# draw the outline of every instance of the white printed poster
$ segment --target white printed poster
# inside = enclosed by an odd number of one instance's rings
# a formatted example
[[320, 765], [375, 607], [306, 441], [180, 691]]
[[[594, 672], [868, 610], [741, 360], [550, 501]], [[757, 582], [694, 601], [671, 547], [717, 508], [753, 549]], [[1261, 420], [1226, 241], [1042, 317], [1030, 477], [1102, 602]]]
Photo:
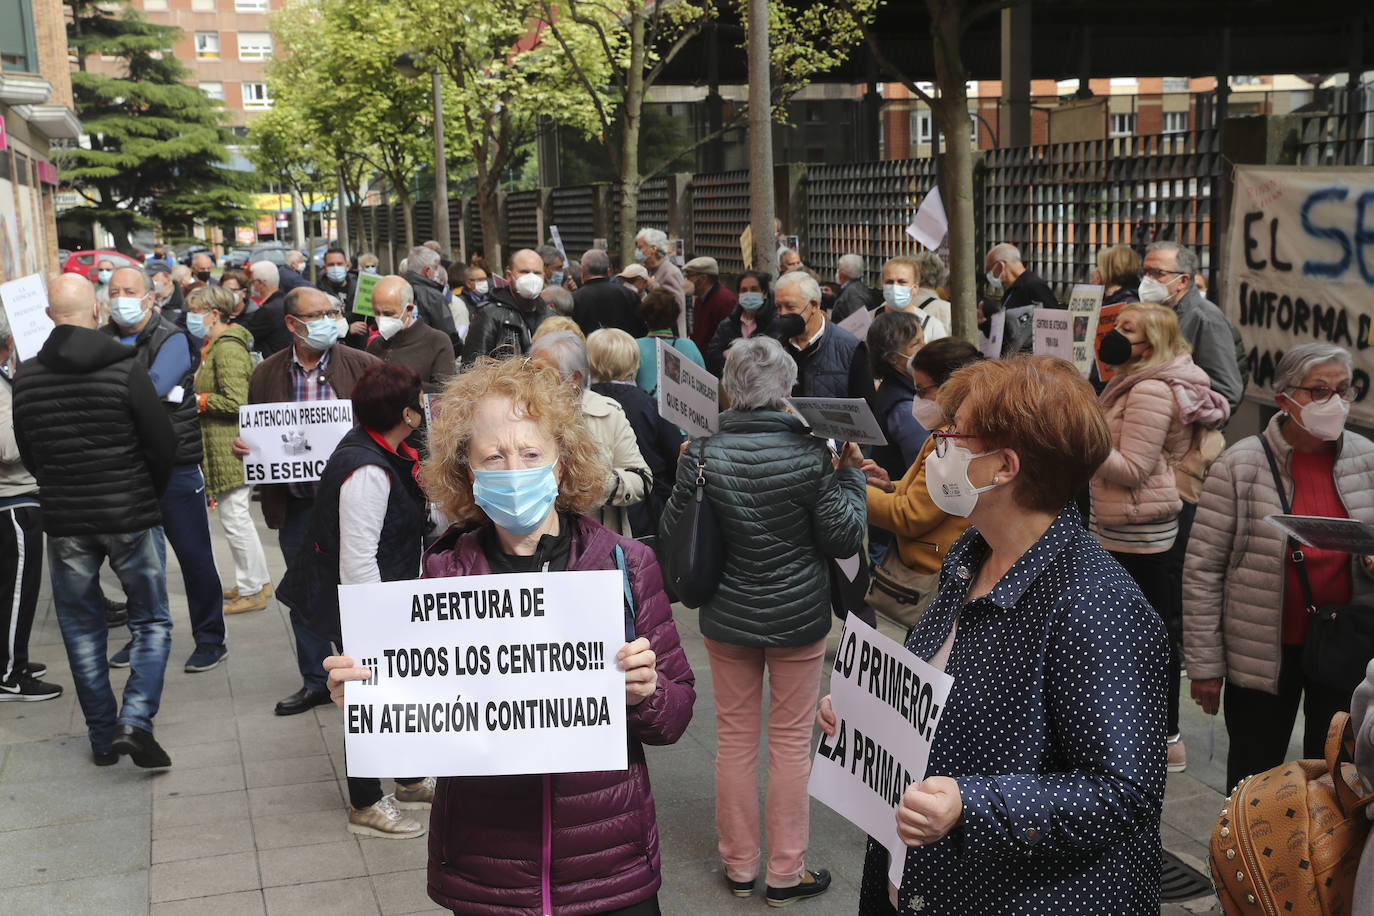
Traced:
[[9, 322], [18, 359], [22, 361], [36, 356], [54, 327], [46, 311], [48, 303], [45, 285], [41, 272], [0, 284], [0, 299]]
[[1037, 308], [1033, 314], [1033, 353], [1037, 355], [1049, 355], [1072, 361], [1074, 354], [1074, 343], [1072, 331], [1072, 316], [1069, 310]]
[[1073, 354], [1071, 360], [1085, 377], [1089, 377], [1095, 356], [1094, 346], [1099, 312], [1104, 295], [1104, 286], [1092, 284], [1075, 284], [1071, 289], [1067, 307], [1072, 319]]
[[344, 653], [373, 672], [370, 680], [345, 685], [345, 747], [349, 776], [387, 777], [405, 771], [437, 776], [480, 776], [626, 769], [627, 763], [625, 680], [614, 658], [625, 642], [622, 572], [607, 570], [425, 579], [338, 587]]
[[251, 404], [240, 407], [240, 437], [252, 450], [243, 460], [246, 484], [274, 484], [318, 481], [336, 445], [353, 426], [352, 401], [347, 399]]
[[869, 330], [873, 323], [873, 314], [868, 308], [860, 308], [836, 324], [844, 329], [861, 341], [866, 341]]
[[1374, 404], [1366, 390], [1374, 368], [1370, 316], [1374, 306], [1374, 206], [1374, 171], [1366, 167], [1267, 167], [1236, 166], [1223, 299], [1219, 302], [1228, 319], [1239, 328], [1250, 363], [1249, 397], [1262, 403], [1273, 404], [1275, 371], [1283, 352], [1294, 345], [1315, 340], [1336, 344], [1351, 353], [1355, 386], [1367, 392], [1353, 404], [1349, 415], [1356, 424], [1374, 425]]
[[999, 310], [989, 318], [989, 333], [985, 335], [979, 330], [979, 348], [984, 357], [988, 359], [996, 359], [1000, 358], [1003, 341], [1006, 314], [1004, 310]]
[[660, 338], [657, 342], [657, 397], [659, 413], [666, 420], [684, 429], [692, 436], [709, 436], [717, 429], [719, 408], [717, 379]]
[[884, 445], [888, 443], [881, 427], [866, 401], [861, 398], [845, 399], [792, 397], [787, 401], [810, 427], [811, 434], [819, 438], [862, 444]]
[[924, 779], [933, 737], [954, 680], [851, 614], [846, 620], [830, 679], [831, 698], [837, 722], [834, 737], [820, 736], [807, 791], [886, 847], [891, 855], [889, 878], [900, 887], [906, 847], [897, 834], [895, 810], [907, 787]]

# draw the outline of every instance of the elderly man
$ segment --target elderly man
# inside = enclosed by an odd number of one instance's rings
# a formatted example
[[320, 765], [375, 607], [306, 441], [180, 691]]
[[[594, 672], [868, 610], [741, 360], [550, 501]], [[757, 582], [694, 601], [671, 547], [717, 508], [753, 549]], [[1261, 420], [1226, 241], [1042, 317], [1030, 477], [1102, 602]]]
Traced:
[[566, 277], [566, 267], [563, 256], [557, 247], [551, 244], [539, 245], [536, 250], [540, 256], [543, 263], [546, 286], [561, 287]]
[[195, 282], [190, 289], [198, 288], [197, 284], [201, 286], [209, 285], [213, 282], [212, 271], [214, 265], [212, 256], [206, 252], [199, 252], [193, 256], [191, 263], [192, 276]]
[[[648, 333], [640, 311], [640, 295], [636, 287], [610, 281], [610, 260], [606, 251], [599, 249], [591, 249], [585, 252], [581, 260], [582, 284], [573, 295], [574, 307], [572, 316], [584, 334], [589, 335], [600, 328], [619, 328], [637, 339]], [[644, 281], [647, 285], [647, 273], [641, 265], [632, 265], [644, 273]]]
[[408, 252], [402, 277], [411, 285], [420, 317], [431, 327], [442, 332], [448, 336], [455, 349], [461, 344], [462, 339], [458, 334], [448, 302], [447, 273], [436, 250], [419, 245]]
[[[248, 403], [262, 403], [345, 399], [351, 397], [354, 385], [367, 367], [378, 362], [375, 357], [339, 342], [340, 309], [328, 295], [310, 286], [290, 292], [283, 301], [291, 345], [258, 364], [250, 380]], [[260, 487], [262, 512], [268, 527], [278, 531], [280, 547], [287, 569], [299, 551], [305, 549], [316, 489], [315, 483], [267, 484]], [[299, 714], [330, 701], [322, 660], [331, 653], [328, 641], [312, 632], [305, 624], [299, 609], [292, 607], [290, 617], [295, 638], [298, 669], [304, 686], [276, 704], [275, 713], [280, 716]], [[249, 447], [237, 437], [232, 446], [239, 458], [249, 455]]]
[[844, 329], [827, 320], [820, 306], [822, 292], [815, 280], [802, 270], [781, 275], [773, 289], [778, 315], [774, 328], [798, 363], [798, 376], [793, 395], [809, 397], [873, 399], [875, 392], [874, 381], [865, 344]]
[[307, 262], [305, 254], [298, 250], [290, 250], [286, 252], [283, 266], [279, 268], [279, 284], [284, 294], [296, 288], [312, 286], [305, 276]]
[[463, 290], [460, 297], [466, 304], [470, 323], [473, 316], [485, 306], [492, 287], [487, 271], [479, 265], [470, 265], [465, 268]]
[[706, 352], [720, 322], [732, 313], [738, 302], [735, 294], [719, 282], [719, 269], [716, 260], [710, 257], [697, 257], [686, 263], [684, 273], [685, 278], [693, 290], [692, 318], [693, 322], [691, 337], [702, 353]]
[[682, 311], [679, 317], [678, 336], [686, 336], [685, 320], [686, 306], [684, 279], [682, 273], [670, 258], [671, 250], [668, 238], [663, 231], [650, 228], [641, 230], [636, 234], [637, 258], [649, 273], [649, 289], [663, 287], [671, 292]]
[[455, 371], [455, 355], [449, 336], [419, 321], [412, 288], [401, 276], [389, 275], [378, 282], [373, 293], [373, 305], [379, 334], [367, 345], [367, 352], [386, 362], [400, 363], [414, 370], [421, 380], [422, 390], [426, 393], [437, 393]]
[[272, 262], [263, 260], [253, 263], [250, 268], [250, 298], [235, 319], [237, 323], [241, 324], [253, 335], [255, 348], [266, 358], [291, 346], [291, 336], [285, 325], [284, 300], [286, 293], [280, 287], [280, 272]]
[[1006, 242], [993, 247], [985, 257], [985, 274], [991, 291], [1001, 293], [1000, 301], [994, 308], [990, 302], [984, 304], [980, 329], [986, 334], [991, 329], [986, 320], [997, 311], [1005, 311], [1002, 356], [1008, 356], [1030, 351], [1033, 344], [1033, 313], [1036, 308], [1058, 309], [1059, 305], [1056, 296], [1045, 281], [1026, 268], [1016, 247]]
[[[48, 314], [55, 326], [36, 357], [22, 363], [15, 379], [13, 413], [17, 447], [24, 463], [39, 482], [43, 530], [48, 534], [49, 571], [54, 604], [96, 766], [112, 765], [125, 753], [140, 767], [170, 767], [171, 760], [153, 737], [153, 718], [159, 706], [172, 635], [161, 541], [159, 499], [172, 473], [176, 441], [170, 420], [135, 350], [96, 330], [99, 316], [92, 287], [84, 278], [69, 273], [50, 281]], [[133, 643], [122, 708], [117, 708], [105, 655], [108, 636], [105, 607], [98, 586], [100, 565], [106, 558], [126, 591]], [[101, 443], [99, 448], [80, 448], [79, 443]]]
[[[152, 306], [152, 299], [141, 272], [133, 267], [116, 270], [110, 286], [111, 296], [110, 322], [101, 330], [135, 350], [137, 361], [147, 372], [173, 426], [177, 441], [171, 478], [160, 499], [162, 525], [181, 568], [195, 648], [183, 667], [186, 672], [202, 672], [215, 668], [227, 655], [222, 588], [213, 553], [205, 495], [205, 480], [200, 467], [204, 457], [198, 407], [194, 386], [196, 370], [200, 361], [199, 346], [186, 331], [165, 320]], [[132, 641], [110, 658], [110, 667], [128, 667]]]
[[864, 266], [864, 258], [856, 253], [846, 253], [838, 259], [835, 280], [838, 290], [831, 312], [831, 319], [836, 322], [841, 322], [861, 309], [871, 309], [875, 307], [873, 294], [863, 282]]
[[553, 313], [540, 295], [545, 287], [544, 264], [539, 254], [531, 249], [522, 249], [512, 255], [506, 273], [507, 286], [490, 290], [486, 305], [474, 314], [462, 350], [462, 364], [465, 369], [485, 355], [500, 359], [529, 354], [533, 335], [542, 321]]
[[1193, 280], [1199, 269], [1199, 260], [1194, 252], [1171, 241], [1159, 241], [1147, 247], [1142, 269], [1139, 299], [1145, 302], [1156, 302], [1172, 307], [1177, 314], [1180, 330], [1192, 349], [1192, 360], [1208, 374], [1212, 388], [1228, 400], [1234, 413], [1245, 392], [1237, 360], [1236, 347], [1229, 323], [1221, 310], [1198, 291]]
[[531, 358], [541, 360], [558, 370], [564, 381], [581, 393], [583, 415], [588, 430], [601, 449], [610, 467], [600, 503], [588, 514], [612, 531], [632, 537], [632, 529], [627, 508], [644, 500], [652, 488], [653, 476], [639, 449], [635, 434], [620, 404], [612, 399], [590, 390], [591, 375], [585, 344], [574, 332], [563, 331], [548, 334], [536, 341], [530, 351]]
[[928, 342], [948, 336], [947, 326], [938, 318], [921, 307], [915, 297], [919, 289], [918, 274], [919, 268], [916, 260], [908, 256], [899, 256], [890, 259], [884, 264], [882, 272], [882, 293], [884, 304], [889, 310], [906, 312], [914, 315], [921, 323], [924, 341]]
[[550, 285], [541, 292], [540, 297], [548, 306], [554, 314], [571, 318], [574, 312], [574, 299], [573, 294], [563, 287]]
[[802, 268], [803, 264], [798, 251], [788, 246], [784, 245], [778, 248], [776, 255], [779, 275]]

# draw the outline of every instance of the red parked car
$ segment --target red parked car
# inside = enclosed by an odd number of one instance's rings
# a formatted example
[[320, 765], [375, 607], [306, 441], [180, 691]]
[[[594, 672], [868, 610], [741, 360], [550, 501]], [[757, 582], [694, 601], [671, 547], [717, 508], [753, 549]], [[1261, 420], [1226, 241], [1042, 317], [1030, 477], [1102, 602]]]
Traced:
[[71, 252], [64, 264], [61, 271], [80, 274], [86, 277], [92, 282], [96, 282], [97, 266], [101, 260], [109, 260], [116, 269], [127, 267], [143, 268], [140, 261], [115, 251], [107, 250], [83, 250]]

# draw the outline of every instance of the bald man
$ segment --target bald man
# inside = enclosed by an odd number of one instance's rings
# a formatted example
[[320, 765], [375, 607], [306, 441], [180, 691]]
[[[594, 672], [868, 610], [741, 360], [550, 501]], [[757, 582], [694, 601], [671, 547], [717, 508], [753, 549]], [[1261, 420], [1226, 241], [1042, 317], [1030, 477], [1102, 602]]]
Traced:
[[462, 352], [462, 364], [466, 368], [482, 357], [508, 358], [528, 354], [534, 333], [545, 318], [554, 313], [540, 296], [545, 286], [545, 265], [539, 253], [531, 249], [522, 249], [512, 255], [506, 272], [507, 286], [491, 290], [486, 305], [472, 317]]
[[[377, 358], [346, 345], [341, 339], [348, 329], [337, 300], [310, 286], [294, 289], [284, 297], [285, 326], [292, 344], [270, 356], [256, 367], [250, 380], [248, 403], [350, 399], [356, 381]], [[297, 715], [331, 701], [322, 667], [324, 658], [331, 654], [329, 641], [311, 631], [299, 606], [278, 588], [277, 599], [290, 609], [302, 688], [275, 704], [276, 715]], [[278, 531], [280, 548], [287, 568], [306, 545], [317, 484], [311, 483], [267, 484], [260, 487], [262, 512], [268, 527]], [[236, 437], [233, 444], [234, 453], [241, 458], [250, 454], [246, 443]]]
[[406, 365], [420, 376], [424, 393], [437, 393], [448, 378], [455, 374], [455, 354], [449, 335], [427, 325], [419, 319], [413, 288], [402, 276], [390, 275], [379, 281], [373, 291], [373, 304], [379, 335], [368, 344], [367, 351], [382, 360]]
[[[15, 379], [13, 412], [16, 440], [23, 462], [39, 482], [43, 529], [48, 536], [49, 566], [53, 599], [96, 765], [110, 765], [126, 754], [140, 767], [167, 767], [172, 762], [153, 737], [153, 718], [159, 706], [172, 629], [160, 542], [162, 517], [159, 500], [171, 477], [176, 444], [171, 422], [146, 371], [132, 348], [96, 329], [99, 314], [91, 284], [81, 276], [66, 274], [50, 280], [48, 314], [56, 325], [36, 357], [22, 363]], [[107, 557], [126, 593], [132, 642], [129, 674], [120, 706], [111, 687], [105, 653], [108, 638], [104, 604], [98, 588], [99, 568]]]
[[[194, 647], [183, 668], [192, 674], [216, 668], [227, 655], [222, 586], [213, 555], [201, 463], [204, 459], [198, 401], [194, 392], [195, 375], [200, 362], [200, 346], [188, 332], [159, 313], [143, 273], [133, 267], [116, 270], [110, 282], [110, 322], [100, 330], [135, 349], [138, 361], [147, 371], [176, 432], [177, 444], [171, 481], [161, 498], [163, 528], [180, 566], [187, 596]], [[130, 642], [109, 659], [112, 667], [127, 667], [132, 646]]]

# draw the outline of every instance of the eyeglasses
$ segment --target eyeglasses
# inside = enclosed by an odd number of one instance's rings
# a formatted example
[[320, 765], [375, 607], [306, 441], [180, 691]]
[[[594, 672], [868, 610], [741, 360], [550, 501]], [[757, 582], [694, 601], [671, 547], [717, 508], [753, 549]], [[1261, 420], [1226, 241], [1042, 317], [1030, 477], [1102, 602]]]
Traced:
[[951, 432], [937, 431], [931, 434], [935, 441], [933, 451], [937, 458], [944, 458], [949, 448], [949, 441], [953, 439], [973, 439], [978, 437], [971, 434], [964, 434]]
[[308, 315], [298, 315], [294, 316], [300, 321], [307, 323], [322, 318], [337, 319], [342, 316], [342, 310], [335, 308], [327, 311]]
[[1141, 271], [1140, 277], [1145, 278], [1147, 277], [1158, 280], [1162, 280], [1171, 275], [1174, 276], [1184, 275], [1183, 271], [1159, 269], [1160, 268], [1146, 268]]
[[1333, 389], [1323, 385], [1316, 386], [1293, 386], [1292, 390], [1308, 392], [1311, 401], [1315, 403], [1325, 403], [1334, 395], [1347, 402], [1352, 402], [1364, 393], [1364, 386], [1347, 385]]

